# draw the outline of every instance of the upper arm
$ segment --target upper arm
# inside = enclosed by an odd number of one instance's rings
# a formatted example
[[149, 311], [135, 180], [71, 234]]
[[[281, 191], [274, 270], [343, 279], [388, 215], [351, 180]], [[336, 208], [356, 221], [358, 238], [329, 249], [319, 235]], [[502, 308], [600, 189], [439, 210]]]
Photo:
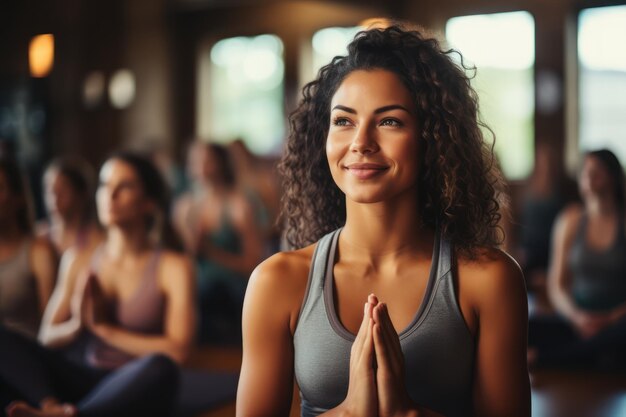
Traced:
[[43, 313], [46, 307], [54, 288], [57, 272], [58, 261], [55, 250], [47, 240], [42, 238], [38, 238], [33, 241], [30, 257], [31, 267], [37, 283], [39, 303], [41, 313]]
[[569, 277], [569, 270], [567, 264], [567, 257], [573, 241], [582, 211], [578, 205], [566, 208], [558, 217], [553, 227], [552, 236], [552, 249], [548, 277], [548, 289], [551, 297], [554, 297], [556, 292], [568, 285]]
[[257, 267], [250, 278], [243, 308], [243, 360], [237, 396], [237, 417], [268, 416], [285, 416], [289, 414], [293, 390], [293, 360], [294, 356], [291, 327], [294, 307], [302, 301], [301, 290], [291, 285], [289, 281], [297, 279], [281, 259], [285, 254], [278, 254], [267, 260]]
[[165, 315], [165, 330], [166, 336], [177, 342], [183, 351], [182, 353], [185, 357], [192, 345], [196, 327], [195, 306], [195, 281], [193, 269], [191, 262], [186, 256], [173, 253], [167, 252], [160, 271], [160, 276], [167, 303]]
[[474, 390], [476, 415], [485, 416], [530, 416], [530, 391], [526, 357], [527, 339], [527, 323], [528, 319], [526, 291], [523, 276], [519, 267], [511, 258], [502, 253], [496, 253], [494, 259], [482, 265], [474, 266], [466, 270], [465, 280], [473, 283], [465, 285], [470, 289], [478, 320], [478, 327], [476, 347], [476, 368]]

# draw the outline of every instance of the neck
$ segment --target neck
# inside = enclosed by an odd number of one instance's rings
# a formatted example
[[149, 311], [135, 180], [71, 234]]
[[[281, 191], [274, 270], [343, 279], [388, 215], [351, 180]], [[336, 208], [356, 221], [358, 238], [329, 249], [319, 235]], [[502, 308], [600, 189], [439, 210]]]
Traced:
[[62, 233], [71, 233], [77, 231], [81, 227], [83, 223], [81, 215], [73, 215], [63, 216], [57, 213], [50, 215], [50, 227], [56, 229]]
[[617, 204], [612, 196], [603, 196], [593, 196], [588, 199], [585, 204], [586, 209], [591, 216], [606, 216], [613, 215], [617, 214]]
[[108, 255], [115, 259], [119, 259], [130, 256], [135, 256], [140, 254], [148, 249], [150, 245], [147, 236], [147, 232], [144, 226], [136, 226], [134, 227], [110, 227], [107, 231], [107, 235], [105, 243], [105, 249]]
[[350, 252], [361, 259], [366, 259], [372, 263], [380, 262], [381, 258], [390, 259], [397, 258], [407, 254], [414, 255], [417, 248], [427, 240], [430, 247], [432, 232], [422, 228], [419, 216], [419, 208], [414, 194], [399, 204], [389, 201], [371, 204], [361, 204], [347, 201], [347, 220], [340, 239], [346, 246], [350, 247]]

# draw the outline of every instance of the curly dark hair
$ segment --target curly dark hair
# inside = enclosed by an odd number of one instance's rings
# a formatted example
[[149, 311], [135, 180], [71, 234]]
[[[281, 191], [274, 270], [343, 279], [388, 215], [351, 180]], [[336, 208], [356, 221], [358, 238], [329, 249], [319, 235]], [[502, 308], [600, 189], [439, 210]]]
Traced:
[[[461, 55], [453, 50], [443, 50], [436, 39], [427, 37], [417, 31], [396, 25], [383, 29], [373, 29], [359, 32], [348, 47], [348, 55], [336, 57], [319, 71], [317, 79], [304, 86], [302, 101], [290, 117], [291, 132], [287, 142], [287, 147], [279, 166], [285, 190], [282, 201], [282, 218], [285, 222], [287, 242], [294, 247], [303, 247], [316, 241], [325, 234], [343, 225], [346, 219], [345, 196], [333, 181], [325, 152], [325, 142], [329, 131], [331, 99], [346, 76], [356, 70], [384, 69], [396, 74], [414, 98], [421, 129], [421, 142], [419, 147], [420, 169], [418, 183], [418, 195], [422, 225], [433, 228], [438, 226], [442, 234], [451, 241], [460, 252], [472, 258], [476, 256], [478, 247], [497, 247], [503, 239], [502, 229], [498, 227], [504, 184], [493, 154], [493, 144], [488, 144], [484, 139], [478, 114], [478, 98], [470, 83]], [[452, 54], [458, 54], [460, 65], [453, 60]]]

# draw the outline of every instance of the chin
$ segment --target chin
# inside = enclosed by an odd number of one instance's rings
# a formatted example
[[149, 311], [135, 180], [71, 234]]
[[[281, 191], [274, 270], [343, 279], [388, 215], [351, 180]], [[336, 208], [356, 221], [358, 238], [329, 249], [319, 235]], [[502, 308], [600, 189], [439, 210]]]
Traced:
[[391, 197], [385, 194], [379, 193], [345, 193], [346, 197], [349, 201], [360, 204], [370, 204], [379, 203], [387, 200]]

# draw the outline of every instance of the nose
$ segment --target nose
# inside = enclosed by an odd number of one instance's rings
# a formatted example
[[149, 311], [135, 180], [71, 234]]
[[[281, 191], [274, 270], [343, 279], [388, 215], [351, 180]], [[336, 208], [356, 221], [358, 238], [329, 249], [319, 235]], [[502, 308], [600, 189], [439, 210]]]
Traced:
[[350, 146], [350, 151], [355, 153], [366, 154], [371, 154], [376, 152], [380, 149], [376, 138], [374, 133], [370, 129], [368, 125], [364, 125], [355, 131], [355, 135], [352, 142]]

